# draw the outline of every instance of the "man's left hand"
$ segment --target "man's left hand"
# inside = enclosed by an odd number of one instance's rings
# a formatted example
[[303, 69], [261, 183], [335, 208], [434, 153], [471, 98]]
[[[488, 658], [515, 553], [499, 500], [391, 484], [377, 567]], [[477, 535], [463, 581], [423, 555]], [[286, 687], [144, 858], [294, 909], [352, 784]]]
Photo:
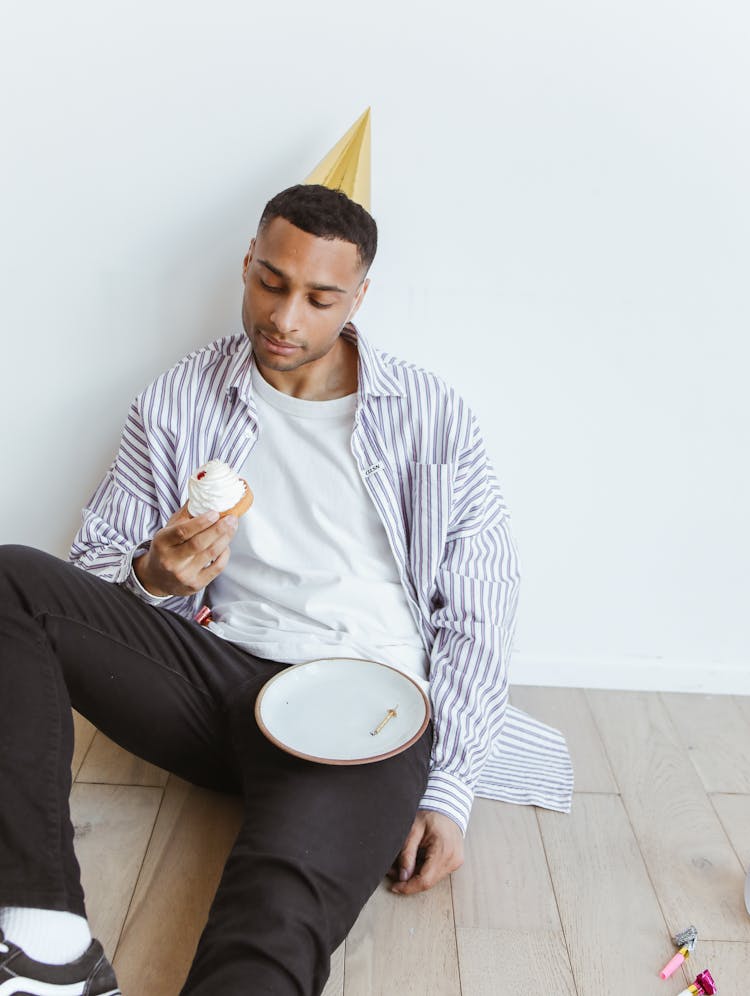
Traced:
[[428, 890], [463, 864], [464, 856], [463, 836], [460, 828], [450, 817], [438, 812], [427, 810], [419, 810], [402, 849], [388, 875], [395, 881], [390, 891], [403, 895], [408, 895]]

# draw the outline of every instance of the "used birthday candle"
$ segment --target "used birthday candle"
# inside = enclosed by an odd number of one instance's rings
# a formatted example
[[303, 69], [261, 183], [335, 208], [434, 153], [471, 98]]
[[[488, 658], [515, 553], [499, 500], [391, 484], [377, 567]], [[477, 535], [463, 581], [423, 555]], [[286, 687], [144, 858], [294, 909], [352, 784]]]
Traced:
[[673, 938], [675, 945], [679, 948], [678, 952], [659, 973], [661, 979], [665, 979], [670, 977], [677, 969], [690, 955], [693, 951], [696, 943], [698, 933], [695, 927], [692, 925], [685, 930], [678, 934]]
[[393, 717], [397, 716], [398, 705], [395, 707], [389, 708], [385, 717], [375, 729], [370, 732], [372, 736], [379, 734], [383, 728]]
[[678, 994], [678, 996], [700, 996], [700, 994], [714, 994], [718, 992], [714, 981], [708, 968], [698, 975], [691, 985]]

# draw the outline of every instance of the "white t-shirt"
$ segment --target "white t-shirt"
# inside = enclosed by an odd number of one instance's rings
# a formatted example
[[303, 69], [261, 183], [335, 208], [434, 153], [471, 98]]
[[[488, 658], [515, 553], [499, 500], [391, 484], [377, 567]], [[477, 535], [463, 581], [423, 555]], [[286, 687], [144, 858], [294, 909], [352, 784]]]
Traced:
[[208, 625], [213, 632], [263, 658], [291, 664], [326, 657], [352, 657], [379, 660], [411, 675], [427, 690], [429, 659], [400, 581], [397, 565], [380, 517], [362, 481], [350, 444], [357, 394], [326, 401], [301, 400], [275, 390], [253, 366], [252, 376], [258, 415], [258, 440], [240, 471], [255, 495], [252, 507], [239, 521], [227, 567], [209, 586], [206, 597], [215, 621]]

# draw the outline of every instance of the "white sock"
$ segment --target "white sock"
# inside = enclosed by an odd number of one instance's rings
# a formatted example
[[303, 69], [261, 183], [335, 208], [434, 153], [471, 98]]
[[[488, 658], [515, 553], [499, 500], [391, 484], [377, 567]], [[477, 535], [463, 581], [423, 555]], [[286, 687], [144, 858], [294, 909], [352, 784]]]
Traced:
[[0, 907], [0, 925], [6, 937], [23, 950], [31, 959], [45, 963], [59, 965], [75, 960], [87, 950], [92, 939], [88, 923], [85, 918], [70, 912], [26, 907]]

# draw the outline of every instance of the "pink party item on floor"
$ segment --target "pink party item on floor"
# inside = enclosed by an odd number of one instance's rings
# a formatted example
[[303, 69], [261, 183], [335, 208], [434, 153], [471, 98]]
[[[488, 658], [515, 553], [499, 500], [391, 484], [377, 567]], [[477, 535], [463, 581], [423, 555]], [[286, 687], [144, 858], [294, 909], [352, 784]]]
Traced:
[[675, 945], [679, 948], [678, 952], [659, 973], [661, 979], [668, 979], [677, 969], [690, 955], [694, 950], [698, 934], [697, 929], [692, 925], [685, 930], [679, 933], [673, 938]]
[[706, 994], [706, 996], [717, 993], [717, 988], [709, 970], [707, 969], [698, 975], [694, 981], [690, 986], [679, 993], [678, 996], [701, 996], [701, 994]]

